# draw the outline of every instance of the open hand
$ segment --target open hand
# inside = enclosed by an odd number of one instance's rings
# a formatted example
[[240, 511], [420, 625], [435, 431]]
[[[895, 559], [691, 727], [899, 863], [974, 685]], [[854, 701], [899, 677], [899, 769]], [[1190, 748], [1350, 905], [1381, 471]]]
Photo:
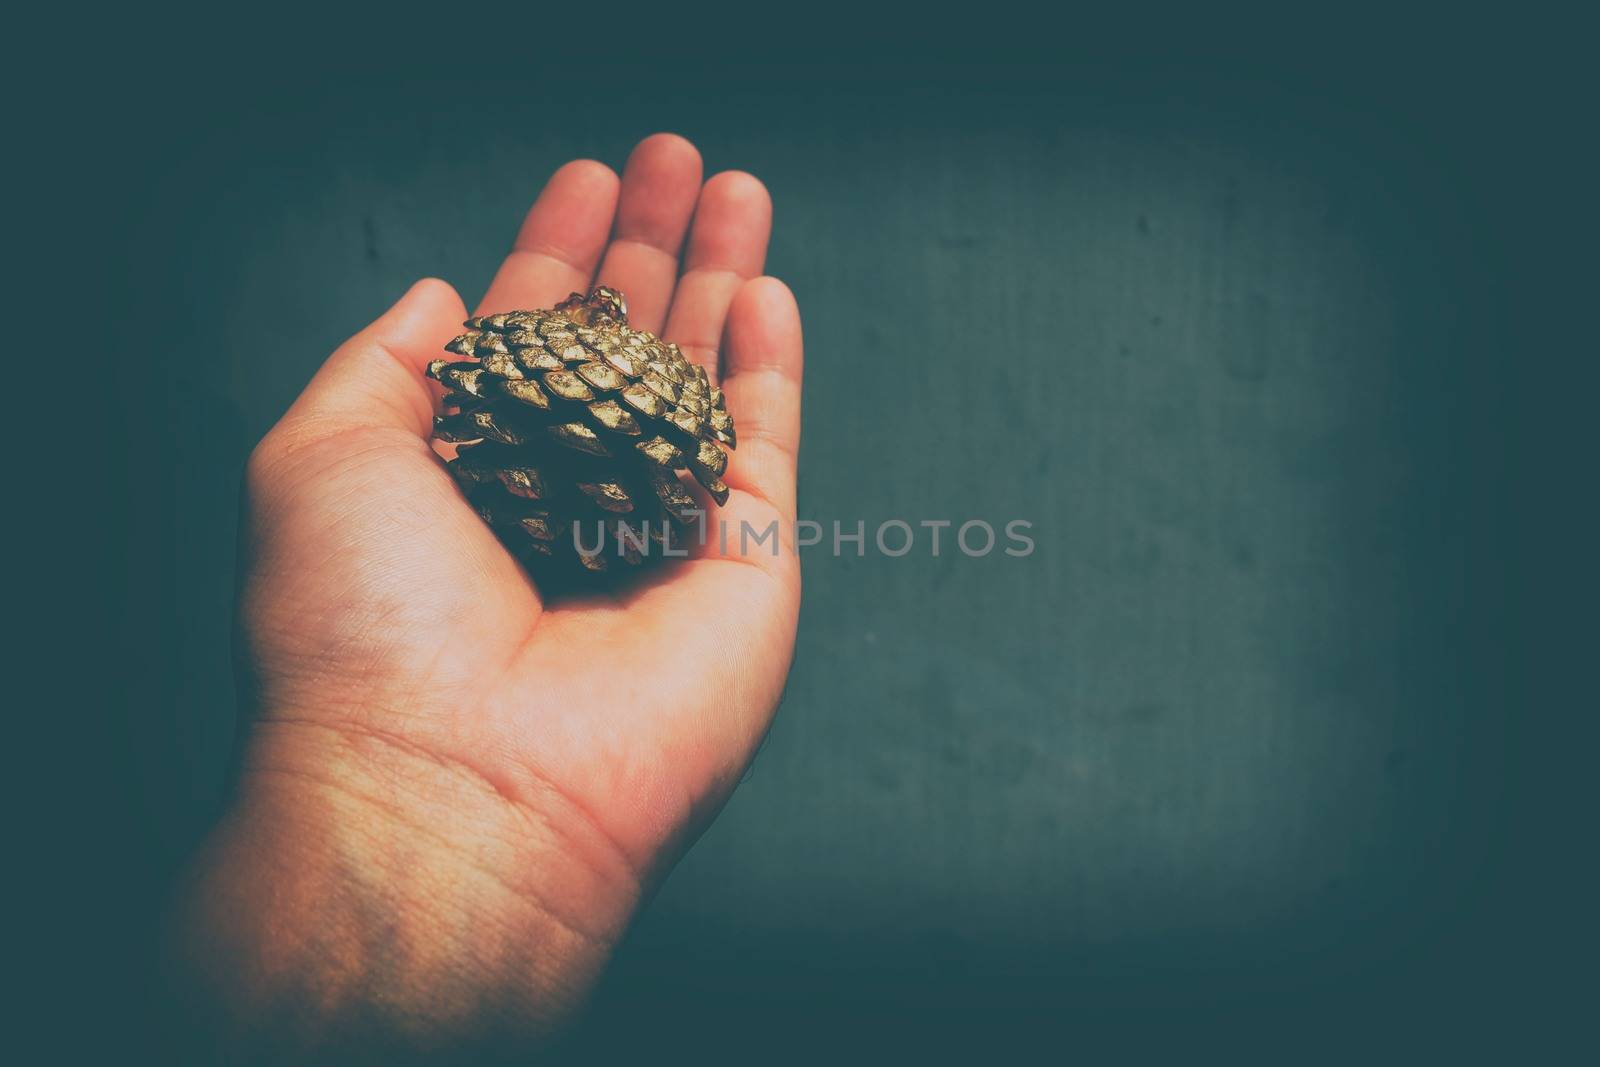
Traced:
[[790, 665], [800, 598], [800, 571], [792, 542], [802, 354], [798, 309], [786, 287], [761, 275], [770, 228], [771, 200], [755, 177], [730, 171], [703, 183], [699, 153], [683, 138], [658, 134], [637, 145], [620, 180], [603, 164], [580, 160], [558, 169], [537, 200], [476, 314], [547, 307], [598, 282], [625, 293], [631, 324], [676, 342], [724, 387], [740, 440], [724, 479], [733, 491], [720, 515], [732, 529], [780, 524], [782, 549], [712, 543], [624, 592], [549, 603], [465, 501], [428, 439], [439, 395], [422, 374], [469, 313], [448, 283], [427, 279], [334, 353], [250, 458], [239, 618], [241, 667], [252, 721], [236, 803], [198, 863], [184, 925], [187, 956], [234, 1029], [298, 1004], [296, 1043], [349, 1039], [356, 1028], [444, 1043], [458, 1030], [550, 1029], [580, 1002], [640, 900], [728, 797], [768, 726]]

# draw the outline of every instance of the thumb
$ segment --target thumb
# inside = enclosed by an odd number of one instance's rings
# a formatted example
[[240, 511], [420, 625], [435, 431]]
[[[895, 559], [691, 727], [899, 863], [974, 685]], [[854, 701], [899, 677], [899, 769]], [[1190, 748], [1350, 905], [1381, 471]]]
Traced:
[[445, 343], [459, 331], [467, 312], [459, 295], [447, 282], [431, 278], [416, 282], [392, 308], [337, 349], [322, 366], [274, 430], [274, 434], [304, 442], [356, 428], [399, 428], [428, 438], [437, 395], [422, 373], [428, 361], [438, 357]]

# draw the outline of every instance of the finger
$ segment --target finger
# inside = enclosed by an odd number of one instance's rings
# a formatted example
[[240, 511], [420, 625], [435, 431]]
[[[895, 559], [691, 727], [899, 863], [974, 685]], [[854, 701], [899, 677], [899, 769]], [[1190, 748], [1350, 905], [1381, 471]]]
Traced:
[[523, 222], [511, 253], [507, 256], [478, 307], [477, 314], [549, 307], [572, 292], [588, 288], [613, 223], [620, 183], [613, 170], [590, 159], [567, 163], [553, 174]]
[[429, 360], [440, 358], [443, 346], [459, 330], [465, 311], [461, 298], [448, 283], [433, 278], [416, 282], [391, 309], [332, 353], [273, 432], [301, 439], [363, 427], [401, 428], [426, 439], [431, 434], [436, 395], [422, 373]]
[[706, 183], [700, 195], [685, 257], [685, 272], [675, 290], [665, 335], [680, 346], [690, 358], [705, 366], [714, 381], [718, 376], [718, 351], [730, 302], [744, 281], [759, 274], [763, 268], [771, 228], [772, 202], [764, 185], [750, 174], [731, 171], [716, 175]]
[[660, 333], [678, 274], [679, 255], [694, 209], [702, 178], [701, 156], [690, 142], [676, 134], [662, 133], [644, 139], [632, 152], [623, 173], [614, 231], [598, 275], [599, 281], [620, 291], [626, 297], [629, 323], [637, 328]]
[[803, 362], [803, 340], [798, 306], [788, 287], [775, 278], [762, 277], [744, 283], [731, 302], [725, 333], [723, 388], [728, 409], [734, 418], [737, 444], [724, 479], [730, 486], [764, 499], [789, 523], [795, 518], [796, 468], [801, 428], [800, 415]]

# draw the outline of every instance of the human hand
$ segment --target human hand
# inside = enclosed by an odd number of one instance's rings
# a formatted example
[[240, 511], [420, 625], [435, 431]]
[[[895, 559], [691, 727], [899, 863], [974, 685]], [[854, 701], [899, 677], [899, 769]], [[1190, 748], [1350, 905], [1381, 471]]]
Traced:
[[630, 591], [549, 604], [467, 503], [428, 441], [439, 394], [422, 374], [468, 314], [453, 288], [437, 279], [419, 282], [389, 311], [338, 349], [252, 455], [248, 469], [238, 651], [252, 724], [234, 805], [198, 860], [181, 917], [183, 957], [232, 1033], [292, 1016], [296, 1047], [368, 1037], [437, 1046], [502, 1031], [541, 1033], [561, 1024], [581, 1001], [638, 904], [726, 800], [767, 728], [790, 665], [800, 598], [800, 571], [792, 543], [802, 355], [798, 310], [786, 287], [761, 274], [770, 227], [770, 198], [756, 178], [730, 171], [701, 184], [701, 158], [687, 140], [659, 134], [637, 145], [620, 180], [600, 163], [577, 161], [558, 169], [536, 202], [476, 314], [547, 306], [598, 281], [625, 293], [632, 325], [664, 335], [721, 380], [740, 438], [724, 479], [733, 491], [720, 516], [734, 529], [780, 523], [783, 550], [712, 542], [660, 567]]

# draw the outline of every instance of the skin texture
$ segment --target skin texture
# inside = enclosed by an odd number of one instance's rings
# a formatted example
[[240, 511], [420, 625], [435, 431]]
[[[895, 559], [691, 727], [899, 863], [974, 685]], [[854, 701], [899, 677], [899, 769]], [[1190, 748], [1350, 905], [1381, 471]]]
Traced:
[[800, 600], [799, 566], [788, 531], [794, 518], [802, 352], [798, 307], [782, 282], [761, 276], [771, 221], [771, 198], [754, 176], [728, 171], [703, 182], [701, 156], [684, 138], [660, 133], [636, 146], [621, 177], [592, 160], [567, 163], [548, 180], [475, 314], [548, 306], [598, 281], [625, 292], [633, 324], [675, 341], [723, 385], [740, 434], [725, 480], [733, 491], [722, 518], [784, 529], [782, 551], [713, 543], [623, 593], [548, 604], [466, 503], [427, 438], [439, 395], [421, 373], [469, 313], [446, 282], [421, 280], [388, 311], [338, 349], [252, 454], [246, 475], [245, 560], [238, 610], [240, 668], [252, 722], [234, 802], [197, 859], [176, 912], [176, 966], [185, 1014], [220, 1059], [468, 1055], [545, 1041], [573, 1018], [638, 906], [729, 796], [769, 725], [790, 665]]

